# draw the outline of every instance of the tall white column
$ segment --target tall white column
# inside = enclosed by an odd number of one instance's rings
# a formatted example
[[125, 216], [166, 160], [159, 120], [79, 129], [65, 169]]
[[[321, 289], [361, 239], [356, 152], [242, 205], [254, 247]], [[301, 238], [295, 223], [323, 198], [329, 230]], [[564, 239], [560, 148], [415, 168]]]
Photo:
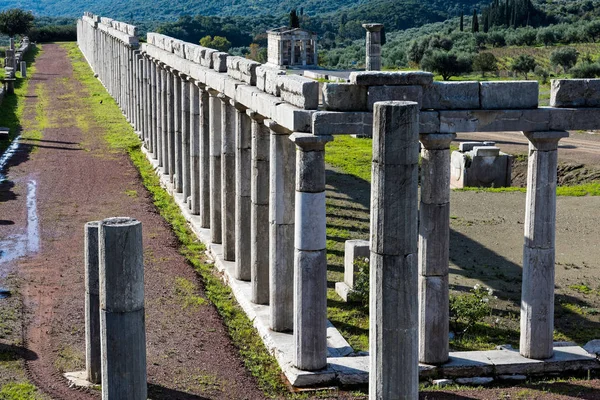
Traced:
[[528, 168], [523, 260], [523, 268], [521, 314], [520, 354], [527, 358], [538, 359], [550, 358], [553, 354], [554, 303], [555, 252], [556, 196], [558, 153], [558, 143], [560, 139], [570, 135], [565, 131], [551, 131], [549, 132], [523, 132], [529, 141], [529, 157]]

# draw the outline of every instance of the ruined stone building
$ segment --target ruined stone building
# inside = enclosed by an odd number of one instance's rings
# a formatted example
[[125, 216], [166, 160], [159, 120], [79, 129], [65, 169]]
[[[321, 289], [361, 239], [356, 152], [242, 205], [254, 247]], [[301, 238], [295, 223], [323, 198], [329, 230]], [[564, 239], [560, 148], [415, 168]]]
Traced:
[[268, 37], [268, 63], [274, 66], [281, 68], [296, 66], [317, 66], [317, 35], [313, 32], [297, 28], [282, 27], [267, 31]]

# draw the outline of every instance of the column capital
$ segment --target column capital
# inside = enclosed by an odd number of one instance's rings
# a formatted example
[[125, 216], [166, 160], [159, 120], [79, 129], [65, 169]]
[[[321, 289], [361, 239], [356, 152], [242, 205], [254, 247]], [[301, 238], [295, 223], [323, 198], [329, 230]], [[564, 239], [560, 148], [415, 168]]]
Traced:
[[219, 92], [216, 97], [221, 100], [221, 101], [225, 103], [227, 101], [228, 97], [224, 94], [220, 92]]
[[270, 119], [264, 119], [264, 124], [271, 130], [271, 134], [278, 135], [289, 135], [293, 132], [288, 130], [279, 124], [275, 121]]
[[541, 151], [550, 151], [557, 150], [559, 140], [569, 136], [569, 133], [566, 131], [537, 131], [533, 132], [523, 132], [529, 141], [531, 146], [534, 150]]
[[179, 71], [176, 71], [175, 74], [182, 80], [187, 80], [188, 76], [188, 75]]
[[449, 149], [451, 143], [456, 137], [456, 133], [431, 133], [427, 134], [420, 134], [419, 139], [421, 143], [426, 150], [445, 150]]
[[247, 109], [246, 112], [247, 115], [253, 120], [258, 122], [259, 123], [263, 123], [265, 119], [266, 118], [257, 112], [251, 109]]
[[204, 83], [194, 79], [193, 81], [194, 85], [198, 87], [199, 89], [203, 91], [207, 91], [207, 87]]
[[231, 106], [233, 106], [237, 111], [241, 113], [245, 113], [248, 108], [249, 107], [247, 107], [241, 103], [238, 102], [233, 99], [231, 99], [230, 102]]
[[290, 140], [299, 148], [303, 151], [323, 151], [327, 143], [334, 140], [334, 137], [331, 135], [325, 135], [317, 136], [310, 133], [295, 132], [290, 135]]
[[383, 24], [379, 23], [364, 23], [366, 24], [362, 24], [362, 27], [366, 29], [367, 31], [372, 32], [378, 32], [382, 30], [384, 26]]
[[217, 97], [220, 93], [220, 92], [209, 87], [206, 87], [206, 91], [208, 92], [209, 96], [213, 97]]

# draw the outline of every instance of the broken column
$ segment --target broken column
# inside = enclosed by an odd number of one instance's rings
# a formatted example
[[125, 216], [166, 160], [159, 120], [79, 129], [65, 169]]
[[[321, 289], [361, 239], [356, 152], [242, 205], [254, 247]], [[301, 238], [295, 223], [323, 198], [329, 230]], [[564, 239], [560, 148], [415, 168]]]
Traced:
[[236, 184], [235, 179], [235, 153], [236, 155], [234, 108], [230, 105], [230, 101], [225, 95], [221, 94], [217, 97], [222, 101], [221, 106], [221, 121], [222, 125], [221, 138], [221, 148], [222, 152], [221, 157], [221, 205], [223, 257], [226, 261], [235, 261], [235, 205], [236, 195], [235, 188]]
[[271, 132], [270, 143], [270, 189], [269, 208], [270, 232], [269, 253], [270, 293], [269, 300], [271, 315], [271, 329], [278, 331], [289, 330], [293, 328], [294, 307], [293, 303], [294, 281], [294, 227], [295, 217], [294, 213], [296, 168], [295, 145], [289, 138], [290, 132], [271, 120], [265, 121]]
[[101, 353], [100, 336], [101, 336], [100, 325], [99, 273], [98, 232], [100, 221], [93, 221], [85, 224], [85, 289], [86, 293], [85, 300], [85, 320], [86, 342], [86, 370], [87, 380], [92, 383], [97, 384], [101, 384]]
[[381, 70], [381, 40], [383, 24], [373, 23], [361, 25], [367, 30], [366, 37], [366, 63], [365, 67], [366, 71], [377, 71]]
[[20, 66], [21, 77], [24, 78], [27, 76], [26, 69], [26, 63], [25, 61], [21, 61]]
[[316, 136], [306, 133], [293, 133], [290, 138], [297, 145], [296, 162], [295, 222], [294, 293], [294, 330], [295, 366], [302, 370], [318, 370], [327, 366], [327, 284], [325, 170], [324, 152], [326, 143], [333, 140], [333, 136]]
[[235, 277], [239, 280], [251, 281], [251, 181], [252, 167], [251, 154], [252, 130], [250, 117], [246, 113], [246, 107], [239, 103], [232, 101], [232, 105], [235, 109], [236, 156], [235, 157], [235, 181], [236, 185], [235, 192], [236, 196], [235, 207], [235, 256], [236, 264]]
[[421, 158], [421, 182], [419, 238], [419, 361], [428, 364], [440, 364], [448, 361], [449, 351], [449, 279], [449, 232], [450, 210], [450, 143], [457, 135], [453, 133], [445, 134], [420, 134], [420, 140], [422, 145]]
[[100, 320], [101, 326], [102, 376], [102, 398], [106, 400], [147, 400], [146, 350], [145, 327], [143, 246], [142, 241], [142, 223], [134, 219], [120, 217], [106, 219], [101, 222], [99, 228], [100, 301], [101, 307]]
[[523, 132], [529, 141], [529, 156], [528, 167], [523, 264], [521, 315], [520, 354], [527, 358], [538, 359], [550, 358], [553, 354], [554, 301], [555, 251], [556, 195], [558, 156], [558, 143], [560, 139], [570, 135], [565, 131], [551, 131], [547, 132]]
[[209, 122], [210, 136], [209, 140], [210, 154], [210, 216], [211, 242], [218, 244], [222, 243], [221, 186], [221, 107], [221, 100], [216, 96], [220, 93], [208, 88], [209, 100]]
[[264, 123], [264, 118], [254, 111], [247, 110], [247, 114], [252, 120], [252, 148], [251, 201], [251, 285], [252, 291], [250, 300], [256, 304], [269, 304], [270, 289], [269, 280], [269, 234], [270, 227], [269, 212], [270, 185], [269, 176], [270, 142], [270, 130]]
[[365, 240], [345, 240], [344, 257], [344, 282], [336, 282], [335, 289], [339, 296], [345, 301], [351, 300], [354, 289], [356, 275], [358, 271], [355, 265], [355, 261], [361, 258], [367, 260], [370, 254], [369, 241]]
[[418, 174], [419, 145], [418, 140], [419, 126], [418, 122], [419, 106], [413, 102], [379, 102], [374, 105], [372, 186], [371, 196], [370, 319], [369, 341], [370, 352], [369, 397], [373, 399], [417, 399], [419, 377], [418, 354], [418, 268], [417, 264]]

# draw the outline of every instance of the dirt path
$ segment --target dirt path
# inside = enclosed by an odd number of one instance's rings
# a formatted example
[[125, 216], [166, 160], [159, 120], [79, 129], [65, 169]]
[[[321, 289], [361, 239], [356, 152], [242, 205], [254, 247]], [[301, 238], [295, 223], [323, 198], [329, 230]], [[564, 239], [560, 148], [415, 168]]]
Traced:
[[146, 314], [149, 392], [152, 399], [264, 399], [255, 381], [244, 368], [236, 348], [232, 344], [213, 305], [188, 305], [186, 296], [205, 296], [196, 274], [179, 253], [176, 238], [153, 204], [126, 153], [110, 151], [102, 138], [103, 128], [95, 125], [82, 100], [87, 91], [72, 76], [72, 68], [64, 49], [57, 45], [48, 44], [36, 62], [38, 73], [31, 79], [24, 119], [35, 120], [43, 129], [43, 138], [34, 140], [26, 140], [10, 164], [7, 183], [0, 186], [0, 279], [14, 271], [21, 279], [20, 291], [25, 305], [24, 326], [25, 346], [30, 354], [26, 363], [31, 380], [51, 397], [61, 399], [90, 399], [99, 397], [99, 392], [82, 392], [68, 388], [61, 372], [84, 369], [84, 318], [83, 227], [85, 222], [120, 215], [135, 217], [143, 223], [146, 278]]

